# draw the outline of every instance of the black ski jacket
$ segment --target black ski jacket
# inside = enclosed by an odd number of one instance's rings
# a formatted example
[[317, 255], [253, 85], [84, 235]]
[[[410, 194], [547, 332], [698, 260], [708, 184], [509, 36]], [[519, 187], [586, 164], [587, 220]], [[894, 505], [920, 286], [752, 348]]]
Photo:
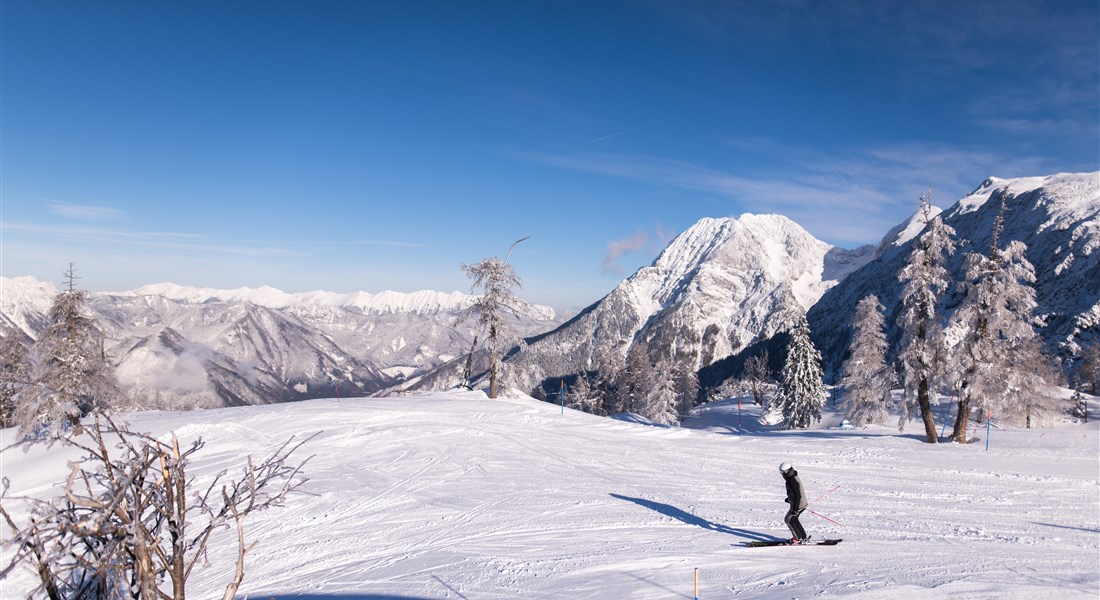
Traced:
[[808, 505], [801, 482], [796, 471], [792, 468], [788, 473], [784, 474], [787, 496], [786, 501], [790, 506], [791, 510], [804, 510]]

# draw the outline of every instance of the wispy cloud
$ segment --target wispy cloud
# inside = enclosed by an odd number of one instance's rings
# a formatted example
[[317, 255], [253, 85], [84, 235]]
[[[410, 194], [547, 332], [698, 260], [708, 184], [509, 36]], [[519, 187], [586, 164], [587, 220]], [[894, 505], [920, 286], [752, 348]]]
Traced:
[[63, 218], [72, 220], [101, 222], [122, 220], [128, 217], [127, 212], [111, 207], [77, 204], [46, 198], [38, 198], [47, 202], [47, 209], [52, 213]]
[[608, 242], [607, 247], [607, 252], [602, 263], [602, 271], [605, 273], [618, 275], [623, 273], [622, 267], [617, 264], [620, 258], [625, 254], [629, 252], [639, 250], [645, 247], [649, 241], [649, 235], [645, 232], [639, 232], [634, 235], [623, 239]]
[[992, 174], [1005, 177], [1033, 175], [1044, 171], [1041, 159], [1008, 157], [980, 150], [970, 150], [930, 143], [908, 143], [864, 149], [841, 157], [812, 151], [787, 149], [777, 144], [762, 144], [772, 164], [766, 169], [755, 169], [751, 175], [668, 158], [648, 156], [584, 153], [560, 154], [533, 152], [513, 154], [514, 158], [548, 166], [652, 183], [699, 192], [701, 197], [715, 196], [728, 202], [728, 212], [780, 213], [794, 220], [820, 238], [842, 245], [870, 243], [916, 210], [917, 197], [931, 185], [947, 205], [960, 198]]
[[257, 257], [295, 254], [283, 248], [257, 246], [225, 244], [214, 241], [205, 235], [162, 231], [130, 231], [118, 229], [82, 226], [48, 226], [32, 224], [4, 222], [0, 224], [0, 229], [11, 232], [33, 233], [37, 236], [51, 237], [84, 243], [102, 244], [117, 247], [141, 248], [145, 251], [156, 251], [168, 253], [187, 253]]
[[380, 246], [406, 248], [424, 248], [426, 244], [411, 242], [406, 242], [387, 240], [364, 239], [358, 240], [336, 241], [314, 242], [309, 243], [314, 244], [335, 245], [342, 246]]

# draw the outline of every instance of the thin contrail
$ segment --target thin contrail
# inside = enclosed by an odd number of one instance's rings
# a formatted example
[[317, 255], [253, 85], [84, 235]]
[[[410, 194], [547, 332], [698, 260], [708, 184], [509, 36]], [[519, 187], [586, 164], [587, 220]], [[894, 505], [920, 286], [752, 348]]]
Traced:
[[633, 131], [633, 129], [629, 129], [594, 139], [587, 142], [587, 144], [592, 144], [625, 134]]

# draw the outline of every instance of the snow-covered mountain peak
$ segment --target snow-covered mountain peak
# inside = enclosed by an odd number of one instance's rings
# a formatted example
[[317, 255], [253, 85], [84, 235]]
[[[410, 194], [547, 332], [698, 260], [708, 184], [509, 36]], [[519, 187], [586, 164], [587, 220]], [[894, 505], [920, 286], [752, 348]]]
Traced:
[[1049, 195], [1058, 198], [1060, 207], [1063, 211], [1086, 207], [1096, 202], [1100, 188], [1100, 171], [1091, 173], [1060, 173], [1047, 176], [1028, 177], [1009, 179], [989, 177], [976, 189], [959, 202], [957, 213], [962, 214], [978, 210], [997, 191], [1006, 190], [1008, 194], [1015, 196], [1025, 194], [1042, 189]]
[[918, 209], [907, 219], [887, 232], [878, 246], [877, 255], [880, 255], [894, 248], [901, 247], [916, 237], [923, 231], [929, 220], [934, 218], [942, 213], [942, 209], [935, 206], [930, 206], [927, 220], [923, 211]]
[[33, 322], [47, 313], [58, 290], [53, 284], [28, 276], [11, 278], [0, 277], [0, 322], [4, 322], [32, 337], [40, 323]]
[[[665, 280], [665, 292], [672, 292], [684, 278], [693, 277], [698, 269], [717, 268], [741, 272], [762, 272], [776, 281], [793, 281], [809, 277], [820, 281], [823, 270], [822, 258], [833, 247], [816, 239], [798, 224], [783, 215], [743, 213], [739, 218], [703, 218], [673, 240], [653, 263], [653, 268], [658, 269]], [[801, 299], [807, 307], [817, 299], [811, 295]], [[640, 272], [635, 277], [646, 278], [648, 274]]]
[[[282, 309], [309, 306], [355, 309], [365, 314], [386, 314], [399, 313], [428, 314], [464, 311], [476, 297], [459, 292], [446, 292], [426, 290], [408, 293], [385, 291], [374, 294], [362, 291], [345, 293], [324, 291], [320, 290], [300, 293], [290, 293], [268, 286], [253, 288], [244, 287], [230, 290], [184, 286], [171, 283], [161, 283], [141, 287], [131, 291], [113, 292], [108, 295], [123, 297], [158, 296], [186, 304], [202, 304], [210, 302], [246, 302], [267, 308]], [[530, 305], [530, 310], [541, 318], [553, 320], [555, 313], [551, 307]]]
[[703, 218], [683, 233], [674, 238], [654, 262], [653, 266], [667, 273], [686, 273], [708, 259], [729, 240], [732, 230], [740, 224], [732, 218]]
[[703, 218], [674, 239], [650, 266], [643, 267], [618, 285], [609, 295], [560, 328], [533, 341], [510, 359], [523, 387], [533, 388], [548, 378], [561, 377], [592, 369], [598, 357], [610, 351], [624, 357], [637, 347], [650, 355], [651, 365], [674, 355], [694, 369], [706, 366], [754, 342], [790, 328], [801, 314], [837, 281], [873, 259], [873, 247], [847, 251], [822, 242], [789, 218], [779, 215], [746, 213], [737, 218]]
[[254, 288], [243, 287], [230, 290], [185, 286], [166, 282], [143, 286], [132, 291], [114, 292], [109, 294], [124, 297], [157, 296], [188, 304], [201, 304], [209, 302], [218, 302], [241, 301], [271, 308], [283, 308], [293, 303], [295, 296], [269, 286]]

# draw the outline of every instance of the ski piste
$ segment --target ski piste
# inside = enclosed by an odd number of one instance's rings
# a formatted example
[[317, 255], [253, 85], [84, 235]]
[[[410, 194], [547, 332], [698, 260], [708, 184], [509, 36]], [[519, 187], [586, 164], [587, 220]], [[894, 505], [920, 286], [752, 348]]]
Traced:
[[756, 541], [744, 542], [740, 545], [743, 547], [762, 547], [785, 546], [812, 546], [816, 545], [825, 546], [829, 546], [836, 545], [842, 541], [842, 539], [824, 539], [826, 540], [807, 541], [800, 544], [793, 543], [787, 540], [775, 541]]

